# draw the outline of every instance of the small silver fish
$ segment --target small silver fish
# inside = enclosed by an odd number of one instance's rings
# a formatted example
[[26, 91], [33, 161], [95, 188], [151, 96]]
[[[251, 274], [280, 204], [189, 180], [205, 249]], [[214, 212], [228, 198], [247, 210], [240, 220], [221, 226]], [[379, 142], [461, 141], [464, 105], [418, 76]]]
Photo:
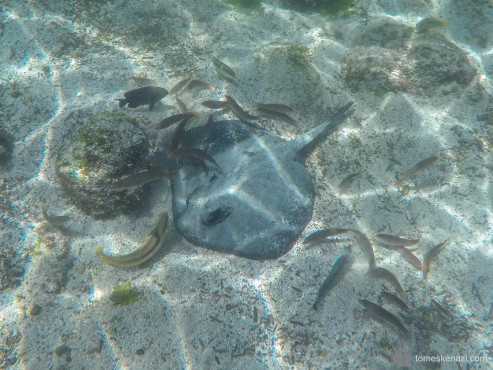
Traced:
[[213, 109], [222, 109], [227, 107], [228, 106], [228, 102], [224, 100], [216, 101], [218, 100], [206, 100], [208, 101], [204, 101], [200, 104], [208, 108]]
[[157, 85], [156, 81], [153, 80], [146, 77], [138, 76], [131, 76], [131, 77], [135, 84], [139, 87], [151, 86], [155, 86]]
[[102, 259], [105, 263], [119, 267], [132, 267], [140, 265], [149, 260], [160, 248], [167, 234], [165, 232], [168, 222], [168, 213], [165, 212], [159, 215], [158, 220], [148, 235], [142, 246], [138, 248], [134, 251], [128, 254], [111, 256], [105, 254], [101, 246], [96, 248], [96, 252]]
[[347, 176], [342, 180], [338, 186], [338, 189], [341, 194], [343, 194], [347, 192], [355, 180], [361, 178], [362, 176], [362, 172], [356, 172], [358, 173], [354, 173]]
[[357, 230], [353, 229], [348, 230], [353, 233], [358, 244], [367, 258], [369, 263], [369, 268], [370, 270], [374, 268], [376, 264], [374, 255], [374, 251], [370, 241], [368, 239], [365, 235]]
[[259, 118], [258, 116], [253, 116], [248, 113], [242, 109], [239, 105], [231, 96], [225, 94], [225, 98], [228, 104], [228, 105], [236, 116], [241, 120], [247, 120], [245, 121], [251, 120], [255, 120]]
[[437, 156], [433, 156], [428, 158], [427, 158], [419, 162], [408, 170], [403, 173], [396, 183], [396, 186], [399, 187], [403, 181], [407, 179], [417, 173], [425, 169], [435, 163], [439, 158]]
[[398, 247], [397, 249], [403, 258], [409, 263], [413, 266], [420, 271], [422, 271], [422, 263], [418, 257], [416, 256], [409, 250], [404, 247]]
[[293, 109], [287, 105], [275, 103], [266, 104], [258, 102], [254, 102], [254, 108], [262, 110], [272, 112], [287, 114], [291, 114], [294, 113]]
[[171, 154], [171, 156], [188, 156], [196, 158], [203, 160], [206, 160], [211, 163], [218, 168], [222, 173], [222, 169], [212, 156], [205, 151], [201, 149], [197, 148], [189, 148], [182, 147], [175, 149]]
[[447, 21], [444, 21], [434, 16], [430, 16], [425, 18], [416, 24], [415, 28], [416, 32], [421, 33], [427, 32], [436, 29], [441, 28], [445, 28], [449, 25]]
[[181, 89], [193, 78], [190, 76], [185, 78], [180, 81], [171, 89], [169, 93], [170, 95], [177, 94], [181, 91]]
[[111, 191], [118, 191], [125, 190], [131, 188], [136, 187], [170, 176], [171, 172], [169, 171], [164, 171], [153, 169], [154, 170], [149, 170], [125, 177], [118, 181], [114, 182], [110, 188]]
[[423, 265], [423, 269], [422, 269], [425, 276], [426, 277], [430, 270], [430, 265], [432, 261], [444, 248], [444, 247], [448, 245], [451, 239], [450, 238], [437, 245], [428, 251], [424, 256]]
[[414, 239], [416, 240], [408, 239], [404, 239], [396, 236], [385, 234], [377, 234], [376, 237], [377, 238], [382, 241], [389, 244], [397, 246], [409, 247], [418, 244], [420, 241], [420, 239]]
[[395, 295], [391, 293], [386, 291], [382, 291], [381, 294], [381, 295], [386, 301], [391, 303], [399, 307], [403, 310], [405, 311], [409, 311], [409, 308], [405, 302]]
[[388, 311], [374, 303], [369, 301], [365, 299], [359, 299], [358, 302], [374, 316], [378, 320], [382, 320], [391, 324], [401, 330], [407, 339], [411, 339], [412, 335], [410, 331], [405, 327], [397, 317]]
[[292, 125], [299, 126], [299, 122], [291, 117], [287, 114], [273, 111], [267, 111], [263, 109], [257, 108], [256, 110], [257, 112], [261, 117], [270, 118], [286, 122]]
[[380, 267], [374, 267], [370, 269], [368, 273], [371, 277], [376, 278], [380, 278], [388, 281], [403, 297], [407, 297], [407, 294], [402, 287], [397, 279], [394, 274], [393, 274], [388, 270], [384, 268]]
[[196, 112], [182, 112], [184, 113], [180, 113], [167, 117], [160, 122], [156, 127], [156, 129], [163, 129], [168, 127], [176, 123], [192, 117], [198, 117], [198, 113]]
[[184, 103], [181, 99], [179, 99], [178, 95], [175, 95], [175, 99], [179, 108], [182, 113], [188, 112], [188, 109]]
[[49, 223], [55, 226], [59, 226], [65, 223], [70, 220], [70, 217], [66, 215], [58, 216], [53, 216], [48, 214], [48, 206], [45, 204], [41, 204], [40, 208], [43, 218]]
[[212, 61], [215, 68], [218, 74], [222, 77], [236, 84], [238, 83], [236, 76], [233, 70], [227, 65], [214, 56], [212, 56]]
[[312, 233], [306, 237], [302, 243], [303, 245], [315, 243], [323, 240], [329, 237], [340, 234], [350, 231], [349, 229], [333, 228], [327, 228], [329, 229], [324, 229], [318, 230]]
[[352, 247], [348, 246], [341, 255], [337, 258], [332, 267], [328, 275], [325, 280], [320, 289], [317, 297], [312, 307], [313, 309], [317, 310], [319, 306], [321, 300], [328, 294], [330, 290], [336, 286], [350, 268], [352, 261], [350, 256], [351, 248]]
[[205, 89], [212, 90], [212, 86], [208, 83], [199, 80], [193, 79], [195, 80], [192, 80], [188, 83], [187, 88], [188, 91], [196, 90], [200, 90]]

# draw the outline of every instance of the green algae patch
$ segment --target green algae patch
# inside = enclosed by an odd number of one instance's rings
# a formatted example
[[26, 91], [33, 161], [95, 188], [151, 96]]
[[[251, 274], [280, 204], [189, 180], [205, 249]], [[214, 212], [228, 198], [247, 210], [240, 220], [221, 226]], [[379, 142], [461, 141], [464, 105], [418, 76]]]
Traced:
[[410, 193], [411, 189], [408, 185], [404, 185], [400, 190], [400, 191], [403, 196], [407, 196]]
[[324, 16], [332, 16], [337, 15], [342, 12], [347, 12], [352, 4], [356, 1], [354, 0], [283, 0], [282, 3], [287, 7], [298, 11], [309, 12], [318, 12]]
[[389, 339], [386, 337], [382, 337], [379, 342], [380, 347], [383, 349], [390, 349], [392, 348], [390, 344]]
[[107, 218], [131, 211], [142, 203], [144, 194], [142, 189], [132, 189], [117, 192], [109, 190], [114, 180], [147, 169], [150, 156], [150, 144], [146, 134], [138, 121], [121, 113], [113, 112], [101, 112], [89, 118], [76, 135], [57, 155], [55, 163], [55, 168], [57, 179], [61, 186], [68, 201], [85, 213], [99, 219]]
[[355, 53], [344, 58], [341, 67], [341, 73], [346, 87], [354, 93], [362, 91], [370, 91], [379, 96], [383, 96], [390, 92], [402, 91], [406, 91], [406, 78], [403, 74], [400, 76], [394, 77], [391, 72], [396, 69], [397, 61], [392, 55], [375, 55], [366, 56]]
[[318, 121], [320, 112], [309, 108], [316, 104], [322, 104], [328, 96], [326, 88], [314, 64], [313, 56], [314, 52], [309, 45], [293, 43], [272, 43], [257, 48], [253, 54], [254, 64], [252, 71], [263, 93], [261, 99], [270, 102], [281, 102], [300, 111], [306, 121]]
[[71, 348], [65, 345], [60, 345], [54, 350], [54, 354], [58, 357], [62, 357], [67, 356], [65, 357], [70, 358], [71, 350]]
[[38, 237], [33, 245], [32, 245], [27, 248], [26, 247], [26, 252], [33, 258], [41, 256], [43, 253], [41, 249], [41, 247], [43, 243], [43, 239], [40, 237]]
[[113, 303], [115, 305], [122, 305], [126, 306], [127, 305], [133, 304], [140, 300], [142, 294], [136, 289], [131, 286], [129, 281], [127, 284], [119, 286], [114, 287], [112, 292], [109, 298]]
[[226, 3], [232, 6], [238, 11], [242, 12], [246, 11], [250, 11], [261, 8], [262, 0], [225, 0]]
[[443, 96], [455, 92], [459, 93], [474, 80], [475, 70], [464, 51], [439, 34], [423, 35], [416, 33], [412, 43], [409, 42], [412, 29], [406, 26], [400, 26], [394, 22], [388, 22], [371, 29], [356, 41], [356, 46], [347, 53], [341, 63], [341, 76], [347, 88], [352, 92], [365, 94], [369, 91], [378, 97], [384, 97], [387, 93], [404, 92], [430, 98]]
[[307, 68], [309, 61], [308, 57], [309, 55], [309, 50], [306, 46], [292, 45], [286, 48], [287, 59], [289, 63], [299, 68]]
[[347, 12], [352, 4], [356, 1], [354, 0], [327, 0], [325, 1], [317, 1], [323, 5], [321, 5], [320, 14], [324, 16], [333, 16], [338, 14], [341, 12]]
[[260, 56], [259, 65], [263, 63], [267, 63], [279, 70], [284, 70], [287, 75], [296, 78], [297, 75], [304, 76], [307, 82], [313, 82], [315, 78], [311, 65], [310, 50], [308, 47], [302, 45], [280, 44], [279, 45], [269, 46], [262, 50]]

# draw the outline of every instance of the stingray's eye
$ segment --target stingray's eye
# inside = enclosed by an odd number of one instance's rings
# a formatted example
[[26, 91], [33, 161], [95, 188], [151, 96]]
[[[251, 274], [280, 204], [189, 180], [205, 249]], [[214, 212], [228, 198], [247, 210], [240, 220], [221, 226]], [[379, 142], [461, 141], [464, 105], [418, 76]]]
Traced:
[[202, 224], [206, 226], [213, 226], [223, 222], [229, 217], [231, 212], [228, 209], [224, 208], [217, 208], [217, 209], [207, 214], [207, 216], [202, 220]]

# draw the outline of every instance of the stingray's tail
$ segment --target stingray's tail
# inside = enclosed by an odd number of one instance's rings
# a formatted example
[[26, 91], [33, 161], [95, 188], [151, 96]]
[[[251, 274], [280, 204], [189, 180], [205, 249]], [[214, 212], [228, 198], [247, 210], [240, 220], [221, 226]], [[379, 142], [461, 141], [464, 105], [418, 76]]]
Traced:
[[341, 108], [330, 118], [301, 136], [292, 141], [293, 145], [298, 157], [304, 160], [315, 148], [321, 141], [323, 141], [330, 132], [334, 131], [338, 124], [342, 122], [347, 118], [349, 110], [354, 102], [350, 102]]
[[119, 101], [119, 106], [120, 108], [124, 107], [127, 103], [127, 100], [125, 99], [117, 99], [115, 100]]

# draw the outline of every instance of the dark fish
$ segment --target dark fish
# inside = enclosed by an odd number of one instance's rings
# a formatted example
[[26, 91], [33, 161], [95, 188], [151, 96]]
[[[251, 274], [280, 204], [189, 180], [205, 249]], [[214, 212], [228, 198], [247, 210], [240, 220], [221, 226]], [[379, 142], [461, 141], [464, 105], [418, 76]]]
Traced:
[[451, 312], [438, 302], [434, 299], [431, 300], [430, 308], [431, 308], [435, 311], [437, 311], [440, 315], [445, 317], [450, 320], [451, 319], [455, 316], [451, 313]]
[[151, 86], [156, 86], [157, 84], [155, 80], [149, 79], [145, 77], [137, 76], [131, 76], [132, 79], [136, 85], [140, 87]]
[[191, 79], [191, 77], [188, 77], [180, 81], [174, 86], [173, 87], [170, 91], [170, 95], [177, 94]]
[[484, 306], [484, 303], [482, 299], [479, 291], [477, 287], [473, 281], [472, 286], [472, 292], [473, 296], [475, 296], [481, 304], [482, 305]]
[[374, 316], [378, 320], [382, 320], [387, 322], [391, 324], [396, 327], [404, 333], [406, 339], [411, 339], [412, 336], [410, 331], [405, 327], [397, 317], [388, 311], [374, 303], [371, 302], [365, 299], [359, 299], [358, 302]]
[[427, 158], [419, 162], [408, 170], [403, 173], [396, 183], [396, 186], [399, 187], [402, 182], [420, 171], [421, 171], [425, 169], [435, 163], [439, 158], [437, 156], [433, 156], [428, 158]]
[[351, 259], [350, 257], [351, 247], [347, 246], [341, 255], [337, 258], [324, 282], [319, 290], [318, 295], [312, 307], [316, 310], [319, 308], [320, 300], [326, 296], [332, 288], [336, 286], [351, 266]]
[[132, 175], [128, 176], [124, 178], [113, 183], [109, 190], [113, 191], [119, 191], [131, 188], [136, 187], [161, 179], [170, 175], [171, 171], [165, 171], [154, 169], [152, 170], [145, 171]]
[[198, 80], [194, 79], [189, 82], [187, 86], [187, 90], [191, 91], [194, 90], [198, 90], [205, 89], [212, 90], [212, 86], [208, 83]]
[[208, 117], [206, 124], [206, 126], [209, 125], [211, 125], [214, 121], [213, 115], [211, 113]]
[[338, 186], [338, 189], [341, 194], [346, 193], [347, 191], [355, 180], [362, 177], [362, 173], [360, 172], [356, 172], [358, 173], [354, 173], [347, 176], [342, 180]]
[[156, 129], [163, 129], [183, 120], [188, 119], [192, 117], [198, 117], [198, 113], [196, 112], [182, 112], [184, 113], [179, 113], [168, 117], [162, 120], [156, 127]]
[[377, 234], [376, 237], [377, 238], [382, 241], [389, 244], [398, 246], [407, 247], [415, 245], [419, 243], [420, 239], [411, 240], [409, 239], [404, 239], [396, 236], [385, 234]]
[[180, 109], [182, 113], [188, 112], [188, 109], [181, 99], [176, 95], [175, 94], [175, 99], [177, 103], [177, 104]]
[[386, 291], [382, 291], [381, 294], [381, 295], [386, 301], [391, 303], [399, 307], [403, 310], [405, 311], [409, 311], [409, 308], [405, 302], [395, 295], [391, 293]]
[[206, 100], [208, 101], [203, 101], [201, 104], [206, 107], [208, 108], [215, 109], [222, 109], [227, 107], [228, 106], [228, 102], [223, 100], [218, 101], [214, 100]]
[[177, 127], [171, 139], [170, 145], [168, 151], [168, 157], [172, 157], [174, 152], [177, 150], [184, 136], [185, 132], [184, 128], [186, 123], [188, 122], [189, 118], [182, 120]]
[[256, 102], [255, 101], [254, 106], [255, 108], [261, 110], [271, 112], [281, 113], [286, 114], [290, 114], [294, 113], [293, 109], [290, 107], [283, 104], [279, 104], [275, 103], [267, 104]]
[[142, 105], [149, 105], [150, 110], [154, 107], [155, 103], [164, 98], [169, 92], [165, 89], [160, 87], [154, 86], [145, 86], [124, 93], [124, 99], [117, 99], [119, 102], [119, 107], [121, 108], [128, 104], [128, 108], [136, 108]]
[[380, 267], [374, 267], [370, 269], [368, 273], [371, 277], [376, 278], [380, 278], [388, 281], [401, 295], [405, 297], [407, 296], [406, 292], [405, 292], [397, 279], [394, 274], [393, 274], [388, 270], [384, 268]]
[[70, 216], [65, 215], [59, 216], [48, 215], [48, 206], [44, 204], [43, 203], [40, 207], [41, 212], [44, 219], [49, 223], [55, 226], [59, 226], [65, 223], [70, 220]]
[[208, 175], [208, 168], [203, 159], [201, 158], [194, 157], [188, 156], [184, 156], [179, 158], [183, 159], [187, 161], [183, 164], [185, 165], [197, 167], [199, 167], [202, 169], [206, 176]]
[[228, 104], [228, 105], [236, 116], [241, 120], [255, 120], [259, 118], [258, 116], [253, 116], [244, 111], [232, 97], [228, 95], [225, 95], [226, 100]]
[[182, 147], [176, 149], [172, 152], [172, 156], [188, 156], [196, 158], [203, 160], [206, 160], [211, 163], [218, 168], [221, 172], [223, 171], [219, 164], [215, 161], [213, 157], [203, 150], [198, 148], [186, 148]]
[[430, 270], [430, 266], [431, 262], [443, 249], [450, 242], [450, 238], [445, 241], [437, 245], [431, 249], [424, 255], [423, 266], [423, 273], [424, 273], [426, 277]]
[[422, 264], [418, 257], [416, 256], [409, 250], [404, 247], [398, 247], [397, 249], [405, 260], [416, 268], [420, 271], [422, 271]]
[[373, 248], [370, 242], [366, 236], [362, 233], [357, 230], [353, 229], [348, 230], [352, 232], [353, 232], [358, 244], [367, 258], [369, 262], [369, 268], [370, 270], [375, 267], [376, 264], [374, 254]]
[[322, 240], [335, 235], [345, 233], [351, 230], [347, 229], [333, 228], [327, 228], [329, 229], [324, 229], [318, 230], [312, 233], [305, 238], [302, 244], [307, 245], [305, 244], [310, 244], [321, 241]]
[[227, 65], [214, 56], [212, 56], [212, 61], [215, 68], [218, 74], [222, 77], [236, 84], [238, 83], [234, 71]]
[[270, 118], [286, 122], [292, 125], [294, 125], [298, 126], [299, 122], [288, 115], [284, 113], [281, 113], [272, 111], [268, 111], [261, 109], [257, 108], [257, 113], [261, 116], [266, 118]]

